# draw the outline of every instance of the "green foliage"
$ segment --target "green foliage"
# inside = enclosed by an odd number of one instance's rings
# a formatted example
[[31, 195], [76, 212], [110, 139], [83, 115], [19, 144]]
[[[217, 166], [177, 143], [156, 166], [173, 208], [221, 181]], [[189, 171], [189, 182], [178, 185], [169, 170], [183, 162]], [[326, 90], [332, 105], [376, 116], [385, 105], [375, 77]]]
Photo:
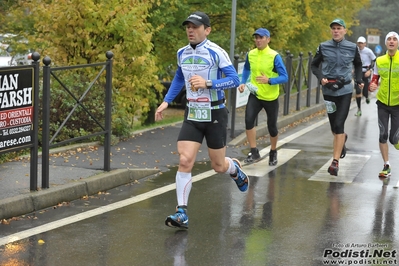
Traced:
[[9, 28], [7, 25], [7, 23], [9, 19], [7, 15], [12, 7], [17, 4], [17, 0], [3, 0], [1, 1], [0, 2], [0, 33], [4, 33], [8, 32]]
[[157, 64], [160, 77], [170, 80], [171, 72], [176, 66], [176, 51], [178, 47], [182, 47], [188, 43], [185, 31], [181, 24], [191, 11], [184, 1], [172, 0], [168, 1], [162, 1], [158, 4], [154, 4], [149, 11], [148, 21], [153, 26], [154, 30], [151, 41], [153, 45], [152, 53], [157, 61]]

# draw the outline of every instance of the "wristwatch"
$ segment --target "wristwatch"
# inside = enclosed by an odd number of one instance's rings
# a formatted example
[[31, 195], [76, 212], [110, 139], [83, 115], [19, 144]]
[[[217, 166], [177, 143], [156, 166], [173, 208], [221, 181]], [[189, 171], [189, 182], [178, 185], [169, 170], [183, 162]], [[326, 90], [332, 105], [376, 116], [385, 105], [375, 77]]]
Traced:
[[271, 81], [272, 80], [268, 79], [268, 84], [271, 85]]
[[211, 88], [212, 86], [212, 80], [207, 80], [206, 83], [207, 88]]

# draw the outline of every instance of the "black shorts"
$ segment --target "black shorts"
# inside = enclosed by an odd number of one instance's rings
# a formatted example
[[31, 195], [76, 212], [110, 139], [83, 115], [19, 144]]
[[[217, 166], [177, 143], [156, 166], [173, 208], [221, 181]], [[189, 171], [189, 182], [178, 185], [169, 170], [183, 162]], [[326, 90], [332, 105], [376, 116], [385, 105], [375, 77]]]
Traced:
[[226, 108], [218, 109], [213, 109], [211, 112], [211, 122], [199, 122], [195, 121], [187, 120], [188, 108], [186, 108], [184, 121], [178, 137], [178, 141], [192, 141], [202, 143], [205, 137], [207, 144], [208, 148], [215, 149], [220, 149], [226, 147], [227, 132], [228, 112]]
[[[378, 117], [379, 133], [380, 131], [379, 142], [382, 143], [386, 143], [389, 138], [390, 143], [394, 145], [398, 143], [399, 139], [399, 106], [388, 106], [384, 104], [377, 100]], [[390, 121], [390, 128], [389, 125], [389, 119]]]
[[344, 129], [345, 122], [347, 118], [349, 111], [352, 97], [352, 93], [339, 96], [335, 96], [323, 95], [330, 124], [331, 131], [336, 134], [342, 134], [345, 132]]
[[250, 94], [248, 98], [248, 102], [246, 106], [245, 113], [245, 124], [246, 130], [251, 130], [255, 125], [255, 120], [262, 109], [264, 109], [266, 113], [267, 117], [267, 124], [269, 133], [272, 138], [278, 135], [277, 121], [278, 117], [279, 107], [279, 102], [278, 98], [274, 100], [270, 101], [266, 101], [258, 99], [254, 94]]

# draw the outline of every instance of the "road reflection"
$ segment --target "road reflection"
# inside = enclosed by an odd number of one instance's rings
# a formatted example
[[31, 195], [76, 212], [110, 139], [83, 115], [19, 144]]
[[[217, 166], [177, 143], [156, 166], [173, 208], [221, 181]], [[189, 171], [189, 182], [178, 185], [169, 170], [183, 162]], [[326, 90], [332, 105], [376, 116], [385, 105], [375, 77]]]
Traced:
[[390, 182], [390, 178], [381, 179], [383, 183], [381, 193], [376, 203], [373, 222], [372, 231], [373, 241], [381, 243], [392, 243], [394, 239], [395, 231], [395, 215], [397, 192], [391, 193], [390, 197], [387, 200], [387, 189]]
[[318, 237], [315, 254], [316, 255], [312, 265], [317, 266], [323, 265], [323, 260], [325, 259], [323, 255], [326, 249], [330, 249], [336, 247], [340, 247], [342, 244], [340, 237], [342, 233], [339, 225], [341, 213], [340, 209], [342, 204], [341, 199], [341, 190], [344, 186], [344, 183], [330, 182], [327, 190], [326, 195], [328, 199], [328, 208], [324, 218], [324, 222]]
[[169, 255], [173, 258], [174, 263], [172, 264], [175, 266], [184, 266], [188, 265], [185, 258], [185, 253], [187, 249], [188, 235], [188, 231], [186, 230], [178, 230], [172, 235], [166, 239], [165, 240], [165, 249]]

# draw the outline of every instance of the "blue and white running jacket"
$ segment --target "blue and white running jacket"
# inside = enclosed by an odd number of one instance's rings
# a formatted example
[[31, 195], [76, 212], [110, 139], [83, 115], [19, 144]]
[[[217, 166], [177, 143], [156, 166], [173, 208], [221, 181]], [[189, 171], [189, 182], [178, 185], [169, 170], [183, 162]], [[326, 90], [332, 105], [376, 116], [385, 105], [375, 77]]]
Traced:
[[[211, 102], [219, 102], [220, 104], [213, 106], [212, 104], [212, 109], [225, 108], [224, 101], [225, 97], [224, 90], [226, 89], [237, 88], [239, 85], [239, 78], [236, 70], [232, 64], [230, 59], [225, 50], [216, 44], [207, 39], [205, 39], [202, 43], [198, 44], [194, 50], [190, 45], [190, 44], [182, 48], [177, 51], [177, 63], [178, 67], [175, 76], [167, 93], [164, 98], [165, 102], [171, 103], [179, 93], [184, 85], [186, 88], [186, 93], [187, 101]], [[212, 80], [212, 88], [200, 88], [196, 91], [191, 91], [191, 84], [187, 81], [194, 75], [198, 75], [202, 77], [206, 80]]]

